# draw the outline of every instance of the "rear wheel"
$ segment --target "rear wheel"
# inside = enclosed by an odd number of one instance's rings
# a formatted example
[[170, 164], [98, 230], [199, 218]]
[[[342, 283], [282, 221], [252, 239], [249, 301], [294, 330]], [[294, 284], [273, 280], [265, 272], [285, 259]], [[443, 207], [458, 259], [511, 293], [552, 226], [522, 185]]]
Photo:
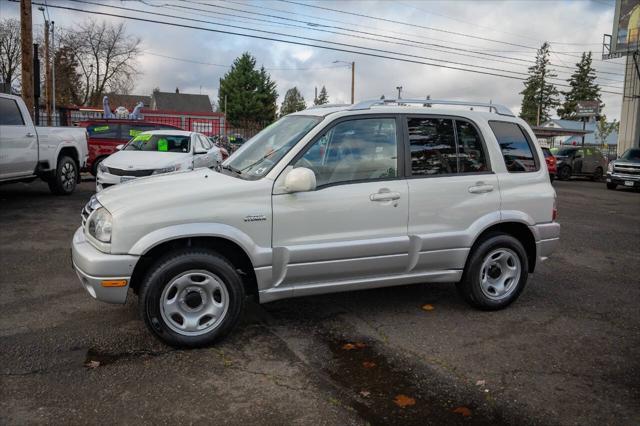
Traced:
[[611, 190], [615, 190], [617, 188], [617, 184], [608, 182], [606, 185], [607, 189]]
[[603, 169], [600, 167], [598, 167], [592, 176], [592, 180], [594, 181], [598, 181], [602, 180], [603, 174]]
[[244, 288], [240, 277], [231, 263], [216, 253], [205, 249], [186, 249], [161, 258], [147, 275], [140, 292], [139, 307], [141, 315], [149, 329], [164, 342], [172, 346], [181, 347], [200, 347], [209, 345], [222, 338], [233, 329], [241, 315], [244, 304]]
[[528, 276], [528, 260], [526, 252], [520, 241], [510, 235], [502, 233], [495, 233], [487, 236], [473, 249], [466, 267], [463, 278], [457, 285], [459, 292], [470, 305], [483, 310], [495, 310], [504, 308], [516, 300], [522, 292], [526, 284]]
[[60, 195], [70, 195], [76, 189], [78, 177], [79, 176], [76, 162], [70, 157], [66, 156], [62, 156], [58, 161], [56, 169], [53, 176], [50, 177], [47, 181], [50, 190], [53, 194]]
[[562, 166], [558, 171], [558, 179], [563, 180], [568, 180], [571, 176], [571, 168], [568, 166]]

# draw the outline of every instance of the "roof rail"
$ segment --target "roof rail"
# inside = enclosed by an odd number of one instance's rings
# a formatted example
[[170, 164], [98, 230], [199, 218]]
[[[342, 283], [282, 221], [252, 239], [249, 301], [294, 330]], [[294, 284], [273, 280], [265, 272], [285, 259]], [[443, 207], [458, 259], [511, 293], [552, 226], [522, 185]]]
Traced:
[[369, 109], [373, 106], [379, 105], [396, 104], [400, 105], [409, 104], [419, 104], [428, 107], [435, 104], [438, 105], [450, 105], [476, 107], [485, 107], [498, 114], [508, 116], [515, 116], [510, 109], [502, 105], [498, 104], [478, 102], [464, 101], [437, 100], [431, 99], [377, 99], [375, 100], [369, 100], [360, 102], [351, 107], [350, 110], [364, 110]]
[[351, 104], [322, 104], [318, 105], [313, 105], [305, 109], [314, 109], [327, 108], [340, 107], [344, 107], [351, 106]]

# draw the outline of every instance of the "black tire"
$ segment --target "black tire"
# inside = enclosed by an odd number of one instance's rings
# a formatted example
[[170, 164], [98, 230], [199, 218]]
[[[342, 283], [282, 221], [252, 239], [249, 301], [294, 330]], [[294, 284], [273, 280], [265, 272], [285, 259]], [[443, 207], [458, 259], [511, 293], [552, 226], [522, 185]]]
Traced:
[[591, 178], [594, 181], [601, 181], [603, 176], [603, 170], [601, 167], [597, 167], [595, 171]]
[[[139, 306], [139, 311], [147, 326], [159, 339], [170, 346], [195, 348], [207, 346], [224, 337], [232, 330], [237, 323], [244, 309], [245, 295], [242, 280], [231, 263], [223, 257], [213, 251], [206, 249], [185, 249], [169, 254], [158, 260], [148, 273], [140, 289]], [[187, 332], [182, 333], [175, 330], [175, 319], [171, 326], [171, 319], [167, 319], [161, 311], [161, 301], [165, 288], [173, 283], [175, 279], [186, 273], [191, 274], [197, 274], [199, 270], [215, 277], [225, 287], [228, 300], [226, 304], [226, 312], [221, 315], [214, 327], [199, 335], [191, 335]], [[189, 286], [179, 294], [175, 292], [176, 304], [179, 295], [189, 291]], [[188, 303], [187, 299], [189, 292], [181, 300], [182, 306]]]
[[551, 184], [552, 183], [553, 183], [555, 179], [555, 174], [549, 174]]
[[607, 189], [611, 190], [615, 190], [617, 188], [617, 184], [608, 182], [607, 184], [606, 182], [606, 185]]
[[[525, 250], [521, 242], [509, 234], [499, 233], [493, 233], [488, 235], [474, 245], [467, 263], [462, 280], [457, 285], [458, 291], [467, 303], [476, 308], [484, 310], [497, 310], [505, 308], [516, 300], [524, 290], [528, 277], [528, 258]], [[511, 289], [500, 299], [489, 297], [483, 290], [481, 284], [481, 272], [485, 259], [497, 250], [503, 250], [515, 254], [519, 260], [520, 272], [517, 282], [512, 281], [507, 287]]]
[[94, 177], [97, 177], [98, 168], [100, 163], [106, 159], [106, 156], [105, 156], [97, 158], [93, 163], [90, 172]]
[[563, 166], [558, 170], [558, 174], [557, 176], [559, 180], [569, 180], [571, 176], [571, 167], [569, 166]]
[[77, 163], [71, 157], [65, 156], [61, 156], [58, 161], [56, 169], [52, 176], [47, 181], [50, 190], [53, 194], [60, 195], [69, 195], [74, 192], [78, 181], [79, 175]]

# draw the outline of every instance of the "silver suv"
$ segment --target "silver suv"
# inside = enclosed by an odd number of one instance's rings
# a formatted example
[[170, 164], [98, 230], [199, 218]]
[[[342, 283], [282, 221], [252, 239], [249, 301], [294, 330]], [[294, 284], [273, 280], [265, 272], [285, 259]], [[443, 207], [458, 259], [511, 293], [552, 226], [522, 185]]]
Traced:
[[125, 303], [129, 288], [138, 295], [140, 312], [150, 330], [169, 345], [195, 347], [209, 344], [228, 333], [238, 321], [247, 295], [255, 295], [262, 303], [290, 297], [418, 283], [455, 282], [464, 300], [481, 309], [501, 309], [518, 299], [538, 261], [544, 260], [558, 244], [560, 227], [556, 221], [556, 194], [550, 183], [544, 157], [528, 125], [501, 105], [460, 102], [404, 99], [400, 101], [378, 100], [353, 105], [309, 109], [284, 117], [255, 136], [223, 163], [221, 173], [203, 169], [144, 178], [106, 189], [90, 200], [82, 213], [82, 224], [73, 238], [73, 262], [81, 283], [93, 298], [112, 303]]

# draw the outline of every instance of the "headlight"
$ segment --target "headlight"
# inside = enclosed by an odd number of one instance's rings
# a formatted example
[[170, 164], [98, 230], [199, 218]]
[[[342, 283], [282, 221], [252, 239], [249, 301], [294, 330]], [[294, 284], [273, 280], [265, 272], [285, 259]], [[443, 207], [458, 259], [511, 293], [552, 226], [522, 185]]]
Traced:
[[608, 172], [613, 172], [614, 164], [613, 160], [612, 162], [609, 162], [608, 167]]
[[105, 208], [101, 207], [92, 213], [88, 221], [87, 229], [90, 235], [99, 241], [106, 243], [110, 243], [111, 239], [112, 225], [112, 216]]
[[165, 167], [167, 168], [158, 169], [154, 170], [152, 174], [154, 175], [157, 174], [161, 174], [173, 172], [181, 169], [181, 165], [173, 165], [175, 166]]
[[108, 169], [107, 166], [104, 165], [103, 162], [100, 162], [98, 166], [98, 168], [99, 172], [106, 173], [108, 173]]

